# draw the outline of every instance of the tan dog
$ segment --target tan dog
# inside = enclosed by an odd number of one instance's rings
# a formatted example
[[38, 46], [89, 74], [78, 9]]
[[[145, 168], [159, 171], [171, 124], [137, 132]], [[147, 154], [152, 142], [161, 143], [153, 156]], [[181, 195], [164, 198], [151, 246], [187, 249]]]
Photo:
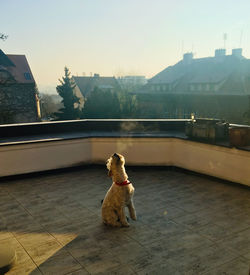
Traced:
[[102, 206], [102, 219], [104, 224], [119, 227], [124, 226], [128, 227], [129, 224], [126, 217], [125, 211], [125, 207], [128, 207], [131, 219], [136, 220], [136, 214], [132, 198], [133, 200], [134, 189], [133, 185], [128, 181], [128, 177], [126, 173], [124, 165], [125, 165], [125, 160], [123, 156], [116, 153], [110, 157], [107, 161], [107, 169], [109, 170], [108, 174], [112, 179], [113, 182], [104, 199]]

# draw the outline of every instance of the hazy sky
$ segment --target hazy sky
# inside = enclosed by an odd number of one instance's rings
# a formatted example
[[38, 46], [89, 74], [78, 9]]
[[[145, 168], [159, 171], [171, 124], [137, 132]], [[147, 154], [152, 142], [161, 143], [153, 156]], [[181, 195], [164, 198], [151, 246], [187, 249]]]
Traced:
[[116, 0], [0, 0], [0, 32], [10, 35], [5, 42], [0, 41], [0, 47], [5, 53], [16, 54], [25, 54], [39, 87], [46, 85], [56, 85], [63, 74], [64, 67], [66, 64], [74, 75], [97, 73], [104, 76], [134, 74], [151, 77], [166, 67], [174, 64], [182, 58], [183, 52], [193, 51], [196, 57], [214, 56], [214, 48], [223, 48], [223, 33], [227, 33], [228, 38], [226, 44], [227, 53], [231, 53], [231, 48], [242, 47], [244, 56], [250, 59], [250, 0], [244, 0]]

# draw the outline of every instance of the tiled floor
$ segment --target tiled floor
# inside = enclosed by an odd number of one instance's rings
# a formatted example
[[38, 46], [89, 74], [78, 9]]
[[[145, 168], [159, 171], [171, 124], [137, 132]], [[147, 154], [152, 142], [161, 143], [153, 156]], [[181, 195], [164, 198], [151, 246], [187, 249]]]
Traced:
[[15, 266], [8, 274], [70, 274], [74, 275], [95, 274], [203, 274], [219, 274], [248, 275], [250, 259], [250, 189], [248, 188], [162, 168], [128, 168], [127, 171], [136, 189], [134, 200], [139, 221], [132, 221], [129, 228], [112, 229], [102, 226], [100, 212], [101, 202], [110, 184], [105, 167], [94, 166], [74, 171], [3, 182], [0, 183], [0, 248], [2, 244], [13, 245], [17, 253], [17, 262]]

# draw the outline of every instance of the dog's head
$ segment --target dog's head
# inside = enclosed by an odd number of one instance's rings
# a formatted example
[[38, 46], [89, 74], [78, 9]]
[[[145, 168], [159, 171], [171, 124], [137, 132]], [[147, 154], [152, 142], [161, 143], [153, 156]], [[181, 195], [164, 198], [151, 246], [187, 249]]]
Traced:
[[114, 153], [107, 161], [106, 165], [108, 170], [109, 170], [108, 172], [108, 176], [112, 177], [112, 170], [116, 169], [122, 166], [124, 166], [125, 162], [125, 158], [120, 154], [116, 153]]

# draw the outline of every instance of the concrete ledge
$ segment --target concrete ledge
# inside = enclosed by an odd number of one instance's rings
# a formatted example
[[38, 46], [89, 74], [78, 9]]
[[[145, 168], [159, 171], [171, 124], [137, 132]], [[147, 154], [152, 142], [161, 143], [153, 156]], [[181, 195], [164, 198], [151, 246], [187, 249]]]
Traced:
[[201, 143], [193, 141], [175, 138], [152, 138], [114, 137], [110, 138], [106, 137], [100, 137], [96, 138], [83, 138], [68, 140], [57, 140], [49, 142], [39, 143], [21, 144], [0, 147], [0, 177], [43, 171], [76, 166], [87, 164], [105, 164], [106, 160], [112, 153], [117, 152], [124, 154], [128, 165], [162, 166], [174, 166], [190, 170], [196, 172], [243, 184], [250, 186], [250, 152], [231, 148]]

